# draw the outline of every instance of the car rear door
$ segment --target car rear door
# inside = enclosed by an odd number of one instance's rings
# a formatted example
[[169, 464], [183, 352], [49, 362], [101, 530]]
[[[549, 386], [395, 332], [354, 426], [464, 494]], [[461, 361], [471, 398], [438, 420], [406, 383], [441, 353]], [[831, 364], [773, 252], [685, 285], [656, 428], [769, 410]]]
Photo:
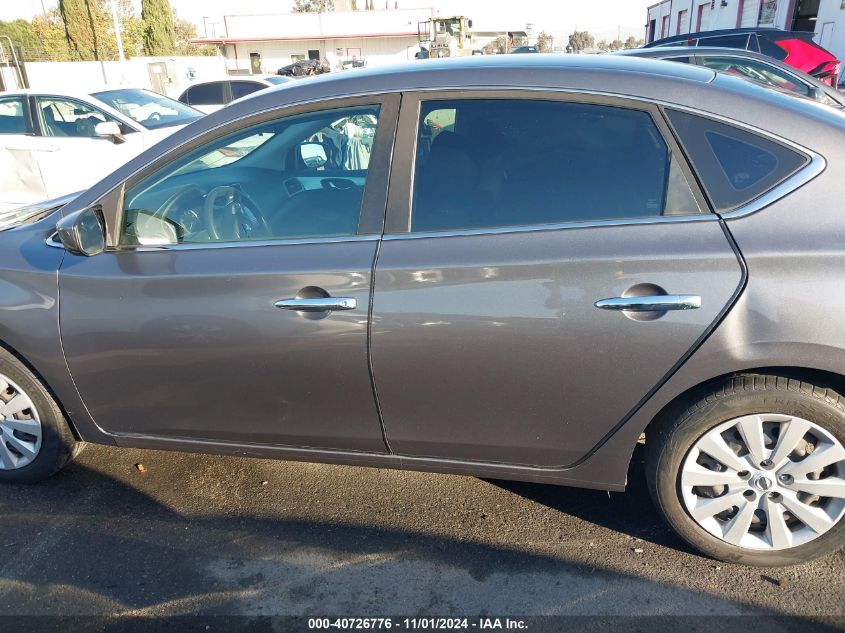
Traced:
[[37, 139], [35, 135], [35, 128], [30, 112], [27, 95], [0, 96], [0, 211], [45, 199], [48, 197], [37, 163]]
[[[152, 167], [127, 182], [118, 244], [94, 258], [66, 256], [59, 277], [62, 298], [61, 333], [68, 366], [85, 404], [99, 427], [115, 435], [378, 452], [386, 451], [370, 378], [367, 348], [372, 269], [382, 229], [391, 149], [398, 111], [398, 95], [339, 100], [260, 115], [208, 133], [194, 148], [175, 153], [161, 167]], [[326, 128], [356, 116], [370, 116], [377, 127], [374, 147], [350, 179], [354, 189], [287, 190], [286, 184], [303, 171], [299, 143]]]
[[689, 355], [728, 308], [742, 285], [743, 269], [718, 217], [709, 210], [658, 108], [617, 98], [514, 91], [462, 91], [459, 99], [448, 94], [405, 95], [391, 181], [387, 231], [378, 257], [372, 313], [372, 367], [390, 449], [402, 455], [554, 467], [576, 464], [631, 414]]

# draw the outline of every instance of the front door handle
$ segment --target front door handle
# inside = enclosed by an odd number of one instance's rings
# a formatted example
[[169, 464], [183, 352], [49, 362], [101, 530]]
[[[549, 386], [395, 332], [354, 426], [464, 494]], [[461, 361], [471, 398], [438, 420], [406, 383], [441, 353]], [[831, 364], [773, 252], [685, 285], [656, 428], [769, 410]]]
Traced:
[[333, 297], [318, 297], [316, 298], [296, 298], [279, 300], [274, 304], [277, 308], [302, 312], [317, 312], [336, 311], [353, 310], [357, 308], [357, 301], [355, 298]]
[[633, 312], [660, 312], [674, 310], [693, 310], [701, 307], [701, 297], [696, 295], [658, 295], [654, 296], [624, 297], [605, 299], [595, 302], [595, 307], [607, 310], [617, 310]]

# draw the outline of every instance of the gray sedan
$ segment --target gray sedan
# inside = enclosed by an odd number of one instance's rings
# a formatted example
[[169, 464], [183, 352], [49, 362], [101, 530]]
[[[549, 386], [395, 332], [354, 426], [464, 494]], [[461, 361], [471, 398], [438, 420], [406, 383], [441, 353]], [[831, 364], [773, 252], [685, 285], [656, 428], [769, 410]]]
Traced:
[[839, 108], [845, 108], [845, 94], [813, 77], [771, 57], [753, 51], [714, 47], [658, 47], [628, 50], [616, 53], [620, 55], [662, 60], [699, 65], [720, 72], [733, 75], [796, 96], [813, 100], [823, 104]]
[[65, 205], [41, 205], [6, 217], [0, 245], [0, 481], [32, 483], [56, 473], [86, 442], [424, 470], [622, 491], [633, 451], [644, 440], [649, 485], [659, 510], [683, 538], [709, 556], [756, 565], [782, 565], [819, 557], [841, 547], [845, 538], [845, 297], [841, 291], [845, 232], [841, 211], [845, 115], [696, 65], [617, 57], [535, 55], [448, 60], [327, 77], [261, 91], [176, 133]]

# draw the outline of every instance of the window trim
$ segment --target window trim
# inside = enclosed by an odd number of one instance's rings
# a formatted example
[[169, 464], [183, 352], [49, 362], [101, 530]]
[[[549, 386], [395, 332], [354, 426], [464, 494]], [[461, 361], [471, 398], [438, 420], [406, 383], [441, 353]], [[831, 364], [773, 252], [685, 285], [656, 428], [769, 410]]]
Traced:
[[[692, 219], [716, 219], [686, 156], [669, 126], [659, 104], [645, 99], [633, 99], [610, 94], [574, 91], [524, 88], [515, 89], [483, 88], [463, 89], [459, 88], [439, 89], [410, 91], [403, 94], [389, 193], [387, 217], [385, 224], [385, 239], [393, 239], [397, 236], [418, 236], [423, 237], [506, 233], [580, 227], [685, 221]], [[626, 108], [649, 114], [656, 128], [679, 165], [701, 210], [700, 214], [659, 216], [623, 219], [584, 220], [573, 222], [520, 225], [509, 225], [504, 227], [474, 228], [440, 231], [412, 231], [413, 198], [421, 102], [465, 100], [472, 99], [511, 99], [541, 100]]]
[[[383, 230], [388, 191], [391, 158], [395, 140], [401, 95], [397, 92], [317, 100], [261, 111], [212, 128], [158, 157], [134, 173], [101, 200], [107, 228], [107, 251], [116, 252], [130, 251], [135, 252], [171, 250], [197, 250], [222, 248], [348, 242], [379, 239]], [[374, 105], [380, 106], [379, 122], [368, 170], [356, 235], [282, 239], [179, 244], [152, 246], [120, 244], [121, 225], [123, 221], [125, 192], [156, 172], [210, 142], [237, 132], [282, 118], [331, 110]]]

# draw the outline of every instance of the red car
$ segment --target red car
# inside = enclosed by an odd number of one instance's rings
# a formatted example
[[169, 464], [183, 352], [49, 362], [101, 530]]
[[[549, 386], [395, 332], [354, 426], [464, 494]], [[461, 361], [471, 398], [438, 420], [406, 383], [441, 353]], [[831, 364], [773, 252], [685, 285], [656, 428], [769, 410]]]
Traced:
[[814, 42], [812, 32], [792, 31], [758, 28], [717, 30], [673, 36], [648, 43], [645, 48], [669, 46], [701, 46], [731, 48], [755, 51], [776, 59], [815, 77], [826, 84], [836, 88], [842, 69], [842, 62], [831, 53]]

